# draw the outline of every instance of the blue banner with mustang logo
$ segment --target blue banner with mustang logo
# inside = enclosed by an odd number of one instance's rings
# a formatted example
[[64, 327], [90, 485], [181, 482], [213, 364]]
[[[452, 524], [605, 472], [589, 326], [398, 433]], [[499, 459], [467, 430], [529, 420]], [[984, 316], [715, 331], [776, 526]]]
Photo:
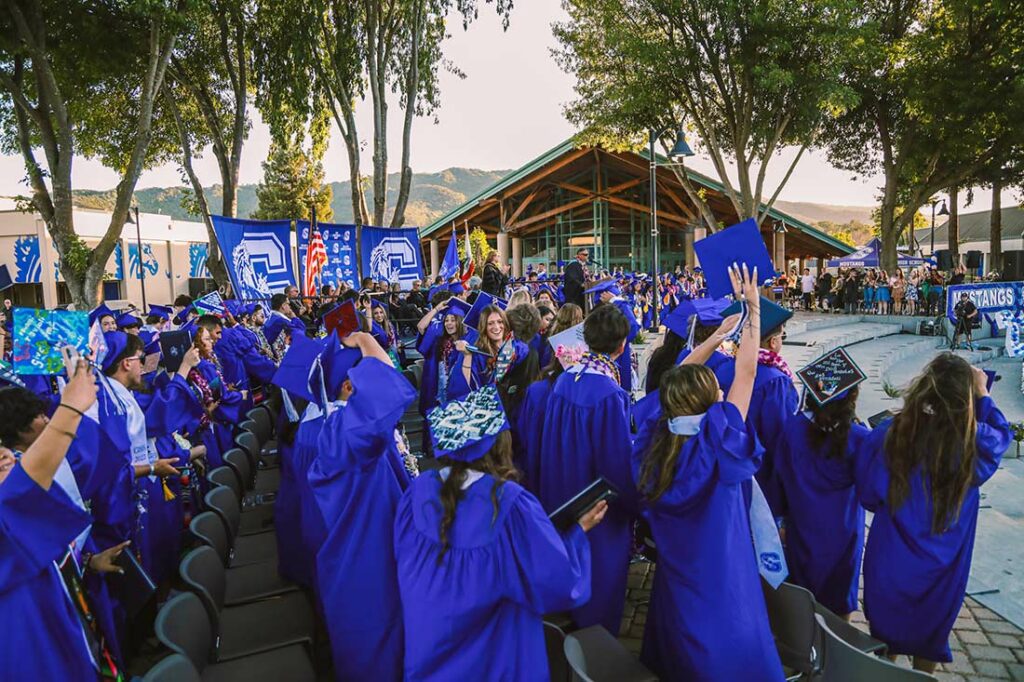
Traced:
[[273, 293], [282, 293], [287, 286], [295, 284], [291, 243], [291, 220], [259, 221], [210, 216], [236, 298], [241, 299], [268, 299]]
[[363, 277], [370, 277], [374, 280], [400, 284], [403, 290], [410, 290], [412, 282], [424, 279], [422, 260], [422, 255], [417, 228], [396, 228], [362, 227], [361, 232], [361, 271]]
[[947, 286], [946, 315], [950, 321], [955, 322], [954, 308], [965, 292], [980, 312], [990, 316], [1003, 311], [1019, 311], [1024, 309], [1024, 282], [1017, 281], [1013, 282], [988, 282]]

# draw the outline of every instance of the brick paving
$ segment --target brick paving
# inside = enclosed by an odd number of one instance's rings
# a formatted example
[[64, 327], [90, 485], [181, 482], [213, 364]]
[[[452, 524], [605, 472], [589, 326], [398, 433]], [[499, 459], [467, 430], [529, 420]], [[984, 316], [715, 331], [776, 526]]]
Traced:
[[[937, 679], [948, 682], [987, 682], [1001, 680], [1012, 680], [1024, 682], [1024, 631], [980, 604], [971, 597], [967, 597], [955, 624], [950, 640], [953, 662], [941, 665], [936, 673]], [[653, 584], [655, 565], [647, 562], [637, 562], [630, 566], [626, 604], [619, 639], [634, 654], [639, 654], [647, 611], [647, 605]], [[869, 628], [862, 612], [852, 614], [851, 622], [866, 632]], [[900, 657], [898, 664], [909, 667], [907, 657]]]

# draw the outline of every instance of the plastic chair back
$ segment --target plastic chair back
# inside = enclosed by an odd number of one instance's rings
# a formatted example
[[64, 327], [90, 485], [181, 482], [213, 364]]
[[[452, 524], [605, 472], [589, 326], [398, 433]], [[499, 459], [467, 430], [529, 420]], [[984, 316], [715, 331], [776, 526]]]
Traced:
[[143, 682], [200, 682], [201, 678], [199, 673], [189, 659], [177, 652], [161, 660], [148, 671], [142, 679]]
[[252, 469], [256, 467], [259, 460], [260, 452], [262, 448], [259, 442], [254, 434], [249, 432], [242, 432], [235, 437], [235, 444], [246, 452], [249, 458]]
[[563, 630], [555, 624], [545, 621], [543, 622], [549, 670], [549, 675], [551, 682], [571, 682], [571, 670], [564, 651], [564, 645], [566, 636]]
[[771, 629], [782, 663], [806, 675], [811, 675], [820, 669], [820, 648], [818, 628], [815, 619], [815, 600], [813, 594], [804, 588], [784, 582], [776, 590], [762, 580], [762, 585]]
[[203, 605], [197, 596], [190, 592], [184, 592], [168, 600], [158, 613], [154, 625], [155, 634], [161, 643], [173, 652], [183, 656], [200, 672], [207, 666], [213, 645], [213, 631]]
[[213, 485], [210, 487], [216, 487], [223, 486], [231, 489], [237, 497], [241, 498], [242, 494], [242, 489], [238, 475], [230, 466], [221, 466], [214, 469], [207, 475], [207, 480]]
[[249, 456], [240, 448], [232, 448], [223, 454], [223, 459], [226, 465], [232, 469], [236, 475], [244, 490], [249, 490], [254, 486], [253, 471]]
[[226, 590], [226, 576], [224, 567], [216, 553], [211, 547], [201, 546], [190, 551], [184, 558], [179, 567], [179, 575], [191, 591], [199, 597], [215, 630], [219, 630], [219, 613], [224, 605]]
[[192, 519], [189, 527], [191, 532], [201, 544], [213, 548], [220, 558], [223, 565], [227, 566], [230, 559], [230, 545], [223, 522], [214, 512], [207, 511], [199, 514]]
[[830, 629], [821, 615], [815, 615], [816, 620], [824, 635], [823, 669], [820, 678], [821, 682], [862, 682], [868, 680], [872, 682], [918, 682], [937, 679], [926, 673], [901, 667], [881, 658], [860, 651], [845, 642]]
[[572, 670], [574, 682], [657, 682], [657, 677], [637, 660], [633, 656], [623, 645], [601, 626], [592, 626], [574, 632], [566, 636], [563, 650], [567, 661]]
[[209, 491], [204, 498], [207, 508], [217, 514], [225, 525], [232, 546], [238, 533], [241, 521], [241, 516], [239, 499], [229, 487], [218, 487]]

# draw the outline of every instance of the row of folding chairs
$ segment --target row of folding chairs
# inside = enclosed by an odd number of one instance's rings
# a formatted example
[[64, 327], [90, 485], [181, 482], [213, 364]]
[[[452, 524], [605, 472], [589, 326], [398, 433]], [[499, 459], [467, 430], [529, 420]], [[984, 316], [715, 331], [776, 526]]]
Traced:
[[595, 626], [567, 632], [568, 622], [556, 623], [545, 619], [544, 627], [550, 682], [656, 682], [658, 678], [629, 652], [624, 645], [603, 627]]

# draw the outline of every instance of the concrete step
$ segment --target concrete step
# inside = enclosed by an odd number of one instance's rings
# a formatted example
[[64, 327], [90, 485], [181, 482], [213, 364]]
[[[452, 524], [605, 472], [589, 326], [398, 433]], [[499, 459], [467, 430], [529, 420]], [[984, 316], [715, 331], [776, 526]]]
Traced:
[[784, 343], [784, 347], [801, 346], [811, 346], [817, 349], [818, 353], [813, 353], [811, 357], [817, 357], [837, 348], [851, 345], [871, 340], [899, 334], [904, 330], [899, 324], [883, 324], [871, 322], [856, 322], [854, 323], [808, 330], [801, 333], [790, 333], [787, 326], [787, 337]]

